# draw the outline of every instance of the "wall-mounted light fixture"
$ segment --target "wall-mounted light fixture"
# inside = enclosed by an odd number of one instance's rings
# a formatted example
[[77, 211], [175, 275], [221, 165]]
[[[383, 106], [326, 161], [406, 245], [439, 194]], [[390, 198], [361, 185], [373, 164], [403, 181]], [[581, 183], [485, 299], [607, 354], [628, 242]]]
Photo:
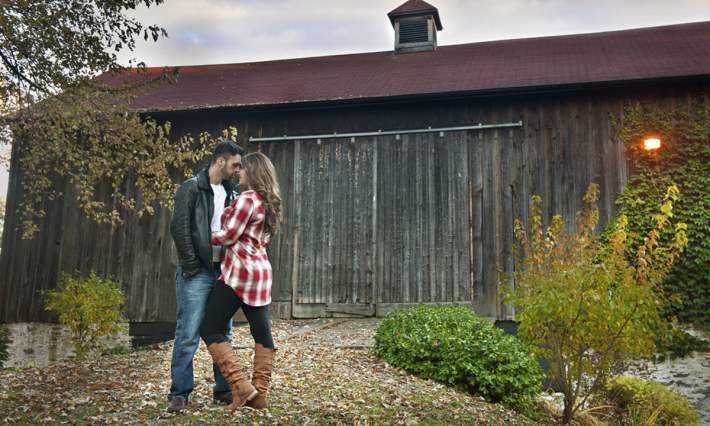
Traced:
[[649, 136], [649, 137], [644, 138], [643, 144], [643, 148], [647, 151], [653, 151], [658, 150], [661, 146], [661, 141], [660, 137], [653, 136]]

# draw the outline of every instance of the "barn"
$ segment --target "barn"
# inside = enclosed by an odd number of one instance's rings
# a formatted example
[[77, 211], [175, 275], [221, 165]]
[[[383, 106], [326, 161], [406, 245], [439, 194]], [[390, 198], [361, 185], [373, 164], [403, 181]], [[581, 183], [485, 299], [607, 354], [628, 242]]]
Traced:
[[[438, 9], [422, 0], [410, 0], [387, 14], [394, 32], [394, 46], [390, 51], [245, 63], [181, 67], [176, 84], [159, 86], [133, 102], [134, 111], [172, 123], [174, 136], [236, 125], [241, 145], [267, 154], [275, 163], [284, 197], [285, 217], [283, 232], [271, 242], [270, 253], [275, 272], [272, 316], [287, 318], [381, 316], [395, 308], [418, 304], [468, 304], [485, 317], [505, 319], [513, 315], [497, 294], [499, 271], [513, 271], [513, 219], [527, 217], [530, 195], [542, 194], [544, 214], [561, 213], [570, 224], [590, 181], [600, 184], [600, 221], [606, 224], [615, 213], [614, 199], [623, 189], [632, 165], [615, 135], [609, 117], [621, 116], [624, 105], [638, 102], [681, 109], [700, 96], [707, 106], [710, 83], [710, 21], [631, 30], [438, 46], [436, 34], [444, 28]], [[13, 157], [0, 263], [0, 321], [51, 321], [38, 296], [42, 290], [55, 287], [61, 271], [94, 271], [119, 279], [127, 295], [126, 313], [133, 322], [172, 322], [175, 318], [175, 272], [177, 257], [169, 232], [170, 211], [162, 210], [152, 217], [129, 217], [123, 227], [114, 229], [91, 222], [72, 204], [72, 188], [63, 180], [55, 183], [67, 195], [46, 205], [47, 213], [34, 240], [21, 241], [14, 212], [20, 202], [22, 191], [18, 159]]]

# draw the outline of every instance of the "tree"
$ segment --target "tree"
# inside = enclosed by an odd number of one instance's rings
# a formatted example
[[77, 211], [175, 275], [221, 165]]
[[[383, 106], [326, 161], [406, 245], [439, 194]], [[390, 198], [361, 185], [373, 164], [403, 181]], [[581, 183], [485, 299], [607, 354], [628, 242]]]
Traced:
[[530, 233], [516, 220], [515, 226], [516, 238], [521, 242], [523, 259], [519, 255], [517, 264], [523, 267], [514, 274], [515, 287], [509, 291], [505, 299], [520, 308], [517, 318], [520, 322], [519, 335], [549, 361], [551, 376], [562, 385], [564, 396], [563, 421], [568, 424], [590, 396], [601, 389], [614, 363], [653, 352], [656, 333], [666, 328], [661, 313], [664, 299], [661, 284], [687, 243], [685, 223], [675, 223], [673, 240], [663, 243], [660, 238], [662, 232], [672, 226], [673, 204], [678, 198], [678, 189], [670, 186], [659, 212], [653, 215], [654, 224], [636, 251], [634, 262], [629, 261], [626, 256], [630, 241], [627, 234], [627, 218], [622, 215], [617, 219], [608, 244], [601, 244], [601, 237], [594, 232], [599, 216], [596, 205], [598, 186], [592, 183], [584, 197], [587, 207], [577, 213], [575, 233], [566, 233], [564, 220], [558, 215], [554, 216], [548, 229], [543, 229], [540, 196], [533, 196], [530, 207]]
[[[77, 188], [77, 204], [87, 216], [101, 223], [121, 224], [123, 210], [141, 215], [153, 213], [155, 206], [170, 207], [176, 185], [170, 179], [170, 168], [181, 170], [186, 176], [191, 173], [191, 164], [207, 155], [215, 139], [210, 133], [200, 134], [199, 144], [188, 134], [175, 141], [170, 140], [170, 122], [160, 123], [130, 111], [131, 100], [158, 84], [168, 84], [177, 71], [167, 69], [159, 79], [129, 78], [146, 67], [133, 58], [126, 67], [119, 64], [117, 54], [127, 50], [133, 52], [138, 38], [158, 40], [168, 35], [164, 29], [154, 25], [147, 26], [128, 16], [127, 12], [143, 4], [148, 7], [160, 5], [162, 0], [2, 0], [0, 6], [0, 143], [15, 144], [23, 177], [23, 199], [20, 204], [23, 238], [30, 238], [37, 233], [37, 221], [44, 216], [43, 201], [62, 195], [52, 184], [56, 178], [65, 177]], [[110, 196], [101, 200], [97, 195], [98, 185], [108, 185]], [[223, 136], [234, 139], [236, 130], [224, 131]], [[138, 188], [136, 194], [125, 189], [130, 184]], [[102, 73], [110, 78], [95, 78]]]

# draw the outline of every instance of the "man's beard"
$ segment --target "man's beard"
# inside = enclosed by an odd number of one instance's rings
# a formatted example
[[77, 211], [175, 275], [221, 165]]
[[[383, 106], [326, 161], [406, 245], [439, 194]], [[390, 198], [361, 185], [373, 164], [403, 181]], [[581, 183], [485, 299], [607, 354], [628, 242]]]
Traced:
[[227, 181], [231, 183], [233, 185], [238, 185], [239, 183], [239, 175], [237, 174], [229, 174], [228, 171], [228, 167], [226, 164], [220, 171], [223, 181]]
[[220, 172], [222, 179], [222, 180], [226, 180], [229, 181], [234, 180], [234, 176], [230, 175], [228, 172], [228, 166], [225, 162], [225, 165], [221, 168]]

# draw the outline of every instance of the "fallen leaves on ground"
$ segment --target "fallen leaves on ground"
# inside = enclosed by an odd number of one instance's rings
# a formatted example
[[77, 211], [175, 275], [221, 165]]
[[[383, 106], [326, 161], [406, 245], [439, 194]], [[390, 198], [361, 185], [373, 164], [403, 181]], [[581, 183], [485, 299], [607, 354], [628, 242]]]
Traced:
[[[212, 363], [206, 348], [201, 344], [195, 359], [195, 386], [186, 411], [179, 414], [168, 414], [166, 395], [170, 386], [170, 363], [172, 342], [123, 354], [108, 355], [83, 363], [67, 361], [40, 368], [0, 370], [0, 417], [7, 423], [70, 424], [300, 424], [441, 424], [524, 425], [533, 423], [525, 417], [499, 405], [487, 403], [479, 397], [460, 392], [435, 382], [424, 380], [388, 365], [373, 355], [370, 348], [376, 322], [335, 320], [277, 321], [273, 325], [273, 335], [278, 349], [275, 360], [272, 385], [269, 397], [271, 407], [267, 410], [240, 409], [232, 413], [212, 402]], [[234, 329], [233, 344], [245, 370], [250, 373], [253, 341], [245, 324]]]

